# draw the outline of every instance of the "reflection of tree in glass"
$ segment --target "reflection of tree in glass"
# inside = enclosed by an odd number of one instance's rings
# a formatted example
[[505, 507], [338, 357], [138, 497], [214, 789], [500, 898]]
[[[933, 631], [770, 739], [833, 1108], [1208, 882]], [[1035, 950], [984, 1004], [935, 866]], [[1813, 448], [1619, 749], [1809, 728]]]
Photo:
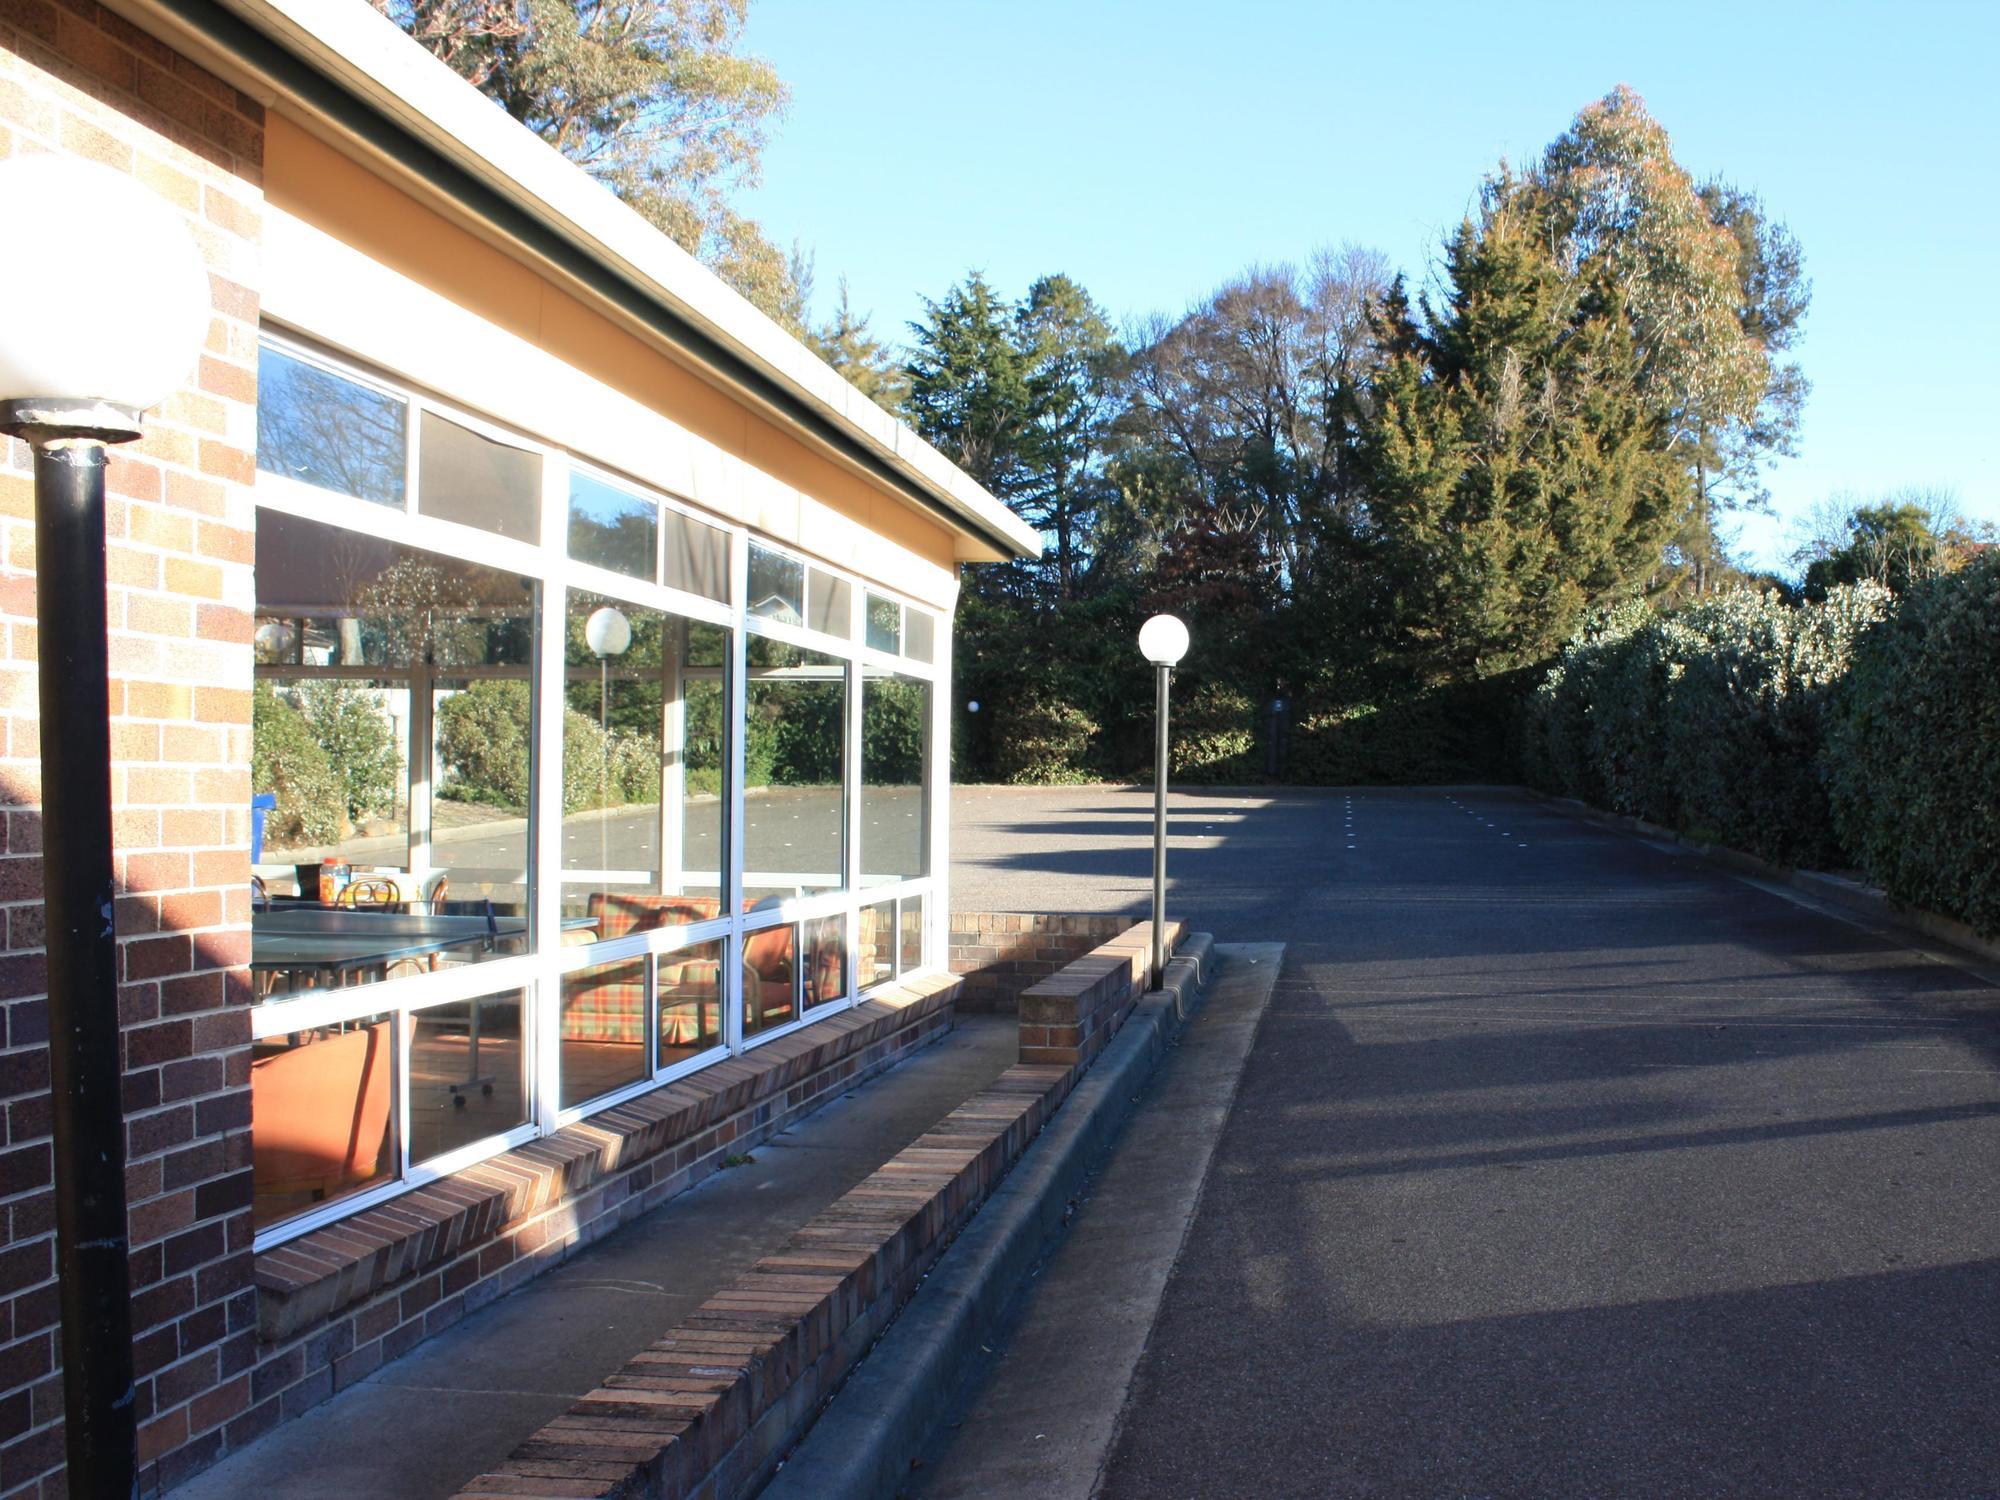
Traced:
[[267, 348], [260, 352], [257, 448], [258, 468], [375, 503], [400, 507], [404, 500], [406, 431], [404, 402]]
[[844, 740], [845, 666], [838, 659], [755, 635], [748, 641], [750, 665], [759, 670], [785, 672], [787, 676], [754, 678], [748, 683], [746, 737], [746, 785], [839, 786], [842, 780], [842, 749]]
[[909, 786], [921, 783], [928, 735], [929, 684], [905, 677], [870, 678], [865, 685], [863, 709], [863, 783], [873, 786]]
[[488, 660], [488, 629], [486, 621], [469, 617], [477, 602], [469, 583], [420, 556], [408, 554], [382, 571], [371, 584], [355, 592], [355, 603], [370, 633], [380, 640], [383, 662], [402, 667], [424, 661], [436, 665], [480, 664]]

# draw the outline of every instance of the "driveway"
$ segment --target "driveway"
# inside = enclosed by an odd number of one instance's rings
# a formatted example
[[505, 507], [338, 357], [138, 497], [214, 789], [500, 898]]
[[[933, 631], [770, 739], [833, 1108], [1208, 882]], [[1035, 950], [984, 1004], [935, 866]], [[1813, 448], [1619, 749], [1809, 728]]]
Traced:
[[[2000, 1015], [1991, 971], [1866, 931], [1678, 851], [1578, 823], [1509, 792], [1366, 791], [1178, 800], [1169, 907], [1226, 940], [1286, 942], [1286, 958], [1099, 1476], [1110, 1497], [1369, 1496], [1995, 1496], [2000, 1488]], [[1151, 802], [1142, 792], [969, 790], [956, 794], [955, 907], [1143, 910]]]

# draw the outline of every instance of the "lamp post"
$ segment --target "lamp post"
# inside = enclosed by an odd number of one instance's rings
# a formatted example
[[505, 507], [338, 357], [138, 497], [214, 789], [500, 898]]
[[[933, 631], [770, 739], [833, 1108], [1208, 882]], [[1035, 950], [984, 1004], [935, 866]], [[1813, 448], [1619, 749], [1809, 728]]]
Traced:
[[610, 747], [608, 728], [608, 664], [612, 657], [621, 656], [631, 646], [630, 622], [623, 612], [612, 606], [603, 606], [592, 613], [585, 622], [585, 638], [588, 648], [598, 657], [600, 664], [600, 728], [603, 735], [602, 756], [600, 827], [600, 870], [605, 884], [609, 885], [608, 824], [610, 813], [609, 781]]
[[17, 206], [13, 229], [0, 237], [0, 432], [28, 443], [34, 462], [44, 888], [56, 1239], [69, 1493], [92, 1500], [122, 1500], [136, 1493], [135, 1417], [112, 831], [104, 515], [106, 446], [139, 437], [142, 413], [181, 385], [205, 340], [211, 303], [206, 273], [184, 223], [165, 203], [119, 172], [77, 159], [38, 154], [0, 162], [0, 201]]
[[1190, 640], [1186, 626], [1176, 616], [1162, 614], [1151, 617], [1140, 629], [1138, 640], [1141, 653], [1156, 669], [1156, 747], [1151, 971], [1150, 988], [1158, 988], [1163, 982], [1166, 955], [1164, 934], [1165, 846], [1169, 768], [1169, 685], [1173, 667], [1184, 656]]

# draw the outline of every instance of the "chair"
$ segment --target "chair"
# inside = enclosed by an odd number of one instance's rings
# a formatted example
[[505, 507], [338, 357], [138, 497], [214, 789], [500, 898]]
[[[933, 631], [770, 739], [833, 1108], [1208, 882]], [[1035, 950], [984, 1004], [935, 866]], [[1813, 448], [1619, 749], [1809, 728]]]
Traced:
[[343, 887], [336, 897], [336, 906], [355, 908], [381, 908], [403, 904], [404, 898], [400, 886], [395, 879], [387, 877], [359, 877]]
[[258, 1200], [271, 1200], [271, 1212], [256, 1215], [259, 1224], [308, 1202], [322, 1201], [376, 1177], [388, 1141], [391, 1106], [390, 1021], [331, 1034], [309, 1034], [313, 1039], [251, 1062], [253, 1177]]

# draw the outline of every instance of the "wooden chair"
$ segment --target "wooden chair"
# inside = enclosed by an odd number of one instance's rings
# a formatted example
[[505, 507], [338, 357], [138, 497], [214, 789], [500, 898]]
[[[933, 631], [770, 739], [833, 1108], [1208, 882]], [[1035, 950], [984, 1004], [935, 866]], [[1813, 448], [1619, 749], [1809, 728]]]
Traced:
[[259, 1224], [309, 1203], [330, 1199], [377, 1176], [389, 1137], [392, 1094], [390, 1020], [339, 1032], [314, 1035], [311, 1041], [251, 1061], [252, 1149]]

